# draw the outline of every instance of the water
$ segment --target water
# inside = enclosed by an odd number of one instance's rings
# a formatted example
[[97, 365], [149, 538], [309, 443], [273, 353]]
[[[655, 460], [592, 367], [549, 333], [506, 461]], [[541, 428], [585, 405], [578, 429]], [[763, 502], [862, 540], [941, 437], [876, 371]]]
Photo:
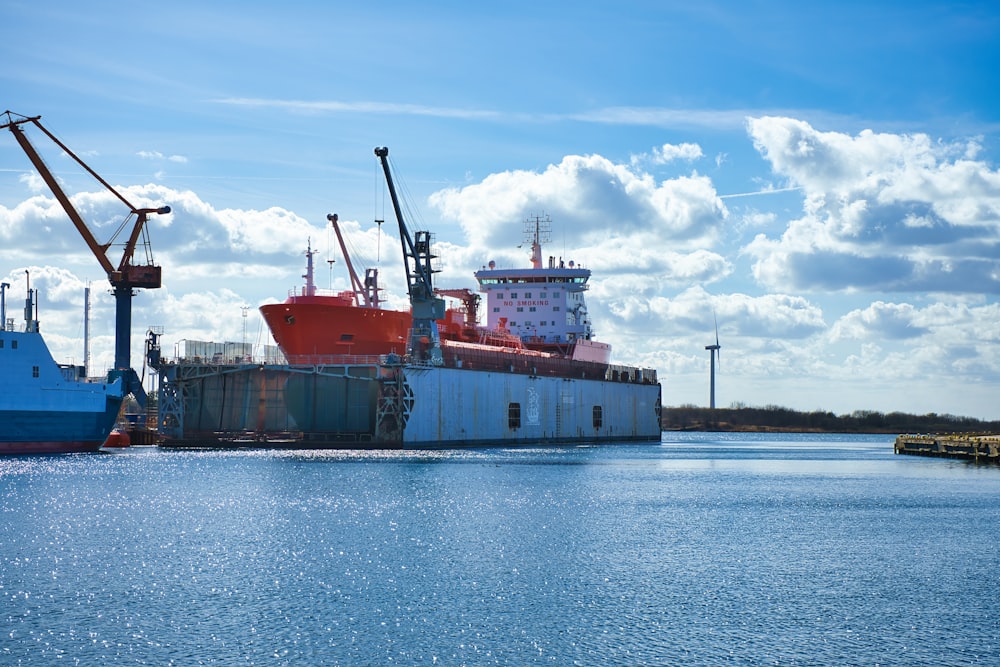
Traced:
[[995, 578], [1000, 558], [1000, 468], [893, 455], [890, 436], [667, 434], [661, 444], [410, 452], [176, 451], [134, 448], [111, 454], [0, 459], [0, 664], [249, 665], [968, 665], [999, 664], [1000, 602]]

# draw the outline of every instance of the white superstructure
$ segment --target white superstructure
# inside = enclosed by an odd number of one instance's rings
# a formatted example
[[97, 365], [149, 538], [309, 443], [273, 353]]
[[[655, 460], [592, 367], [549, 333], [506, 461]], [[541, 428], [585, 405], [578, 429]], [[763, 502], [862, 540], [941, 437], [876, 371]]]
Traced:
[[594, 361], [607, 362], [610, 356], [610, 346], [592, 341], [592, 328], [586, 305], [584, 293], [587, 289], [591, 271], [553, 256], [547, 257], [547, 263], [543, 265], [541, 239], [547, 228], [549, 220], [537, 217], [527, 222], [532, 244], [531, 268], [498, 269], [492, 260], [488, 267], [475, 273], [480, 292], [486, 293], [486, 329], [491, 330], [506, 330], [519, 338], [526, 347]]

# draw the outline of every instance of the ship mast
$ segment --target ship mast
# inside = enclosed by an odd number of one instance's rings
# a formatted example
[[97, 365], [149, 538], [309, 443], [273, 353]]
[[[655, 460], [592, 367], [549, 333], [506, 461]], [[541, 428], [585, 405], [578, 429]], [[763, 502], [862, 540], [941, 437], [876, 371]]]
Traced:
[[313, 255], [317, 253], [311, 249], [311, 238], [307, 242], [307, 248], [306, 255], [307, 259], [306, 274], [302, 276], [306, 281], [304, 292], [304, 296], [315, 296], [316, 292], [316, 289], [314, 281], [314, 270]]
[[544, 219], [540, 216], [535, 216], [525, 221], [525, 241], [531, 241], [531, 261], [533, 269], [542, 269], [542, 257], [541, 244], [542, 240], [548, 241], [551, 221], [550, 217], [546, 215]]

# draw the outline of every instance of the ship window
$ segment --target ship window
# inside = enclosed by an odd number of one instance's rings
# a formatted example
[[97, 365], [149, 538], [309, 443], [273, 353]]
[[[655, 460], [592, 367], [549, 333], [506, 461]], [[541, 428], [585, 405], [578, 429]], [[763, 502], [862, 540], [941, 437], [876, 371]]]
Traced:
[[516, 310], [518, 312], [523, 312], [523, 307], [517, 307]]
[[493, 312], [500, 312], [500, 307], [494, 307], [493, 310]]
[[497, 294], [497, 298], [500, 299], [504, 299], [504, 296], [502, 292], [501, 292]]
[[554, 311], [552, 312], [557, 312], [561, 309], [557, 306], [554, 306], [552, 310]]
[[593, 408], [593, 426], [596, 430], [602, 428], [603, 422], [603, 413], [602, 406], [596, 404]]
[[546, 321], [541, 321], [540, 324], [540, 326], [544, 326], [543, 327], [548, 325], [548, 322]]
[[518, 296], [516, 292], [512, 292], [511, 291], [509, 299], [514, 299], [518, 298]]
[[521, 427], [521, 409], [519, 403], [509, 403], [508, 410], [508, 427], [511, 429], [516, 429]]
[[0, 348], [1, 350], [4, 346], [4, 339], [0, 339]]
[[18, 347], [18, 342], [15, 338], [15, 340], [12, 340], [11, 350], [12, 349], [17, 349]]
[[353, 334], [345, 333], [340, 335], [340, 340], [343, 341], [352, 341], [353, 339]]
[[532, 295], [531, 296], [531, 292], [527, 292], [524, 294], [524, 298], [526, 299], [530, 299]]
[[33, 366], [32, 369], [32, 377], [37, 378], [39, 377], [39, 366]]
[[536, 307], [532, 306], [528, 308], [530, 312], [534, 312], [536, 311]]
[[547, 298], [547, 293], [545, 292], [541, 292], [540, 295], [540, 299], [544, 299]]

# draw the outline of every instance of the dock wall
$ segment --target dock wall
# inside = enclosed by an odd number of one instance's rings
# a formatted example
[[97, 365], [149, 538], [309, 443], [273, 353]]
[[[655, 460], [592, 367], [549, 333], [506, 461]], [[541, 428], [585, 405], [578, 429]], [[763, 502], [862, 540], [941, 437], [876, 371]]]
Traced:
[[958, 435], [922, 434], [898, 435], [893, 450], [898, 454], [963, 459], [986, 463], [1000, 463], [1000, 434], [962, 434]]
[[566, 442], [659, 439], [661, 390], [653, 370], [582, 364], [575, 378], [555, 375], [560, 369], [539, 365], [510, 364], [487, 371], [489, 358], [471, 356], [453, 368], [404, 363], [400, 358], [380, 360], [340, 357], [340, 363], [290, 364], [254, 364], [235, 357], [205, 363], [202, 357], [159, 365], [158, 435], [166, 446], [295, 446], [318, 447], [367, 446], [373, 447], [474, 446], [536, 442]]

